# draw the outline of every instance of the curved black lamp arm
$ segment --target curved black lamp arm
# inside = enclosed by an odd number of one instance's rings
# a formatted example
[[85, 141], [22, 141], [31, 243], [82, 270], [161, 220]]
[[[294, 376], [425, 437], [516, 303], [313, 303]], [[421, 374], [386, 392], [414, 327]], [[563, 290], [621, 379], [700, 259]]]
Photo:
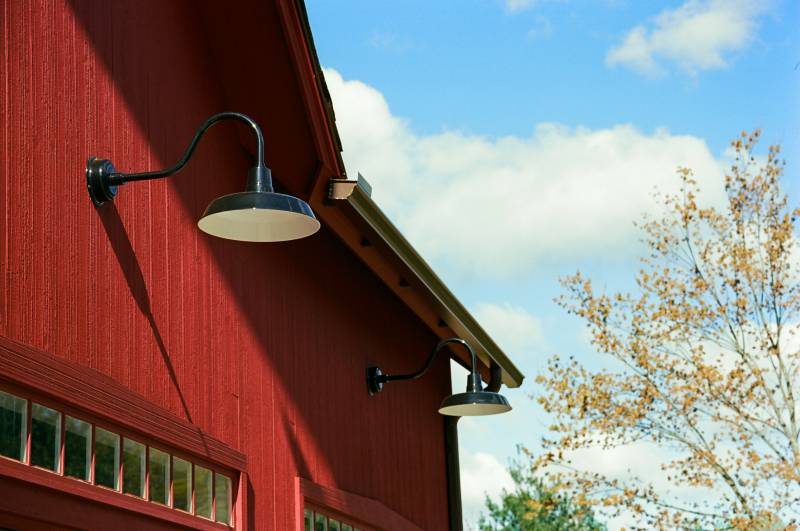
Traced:
[[168, 168], [157, 171], [137, 173], [115, 173], [110, 176], [112, 184], [117, 185], [132, 181], [148, 180], [170, 176], [180, 171], [186, 164], [191, 157], [200, 139], [208, 129], [218, 122], [228, 119], [238, 119], [249, 125], [254, 131], [257, 138], [257, 166], [265, 166], [264, 161], [264, 141], [262, 131], [255, 121], [243, 114], [234, 112], [224, 112], [213, 115], [209, 118], [199, 127], [181, 159], [174, 165]]
[[98, 159], [91, 157], [87, 164], [87, 185], [91, 198], [98, 207], [117, 195], [117, 187], [127, 182], [156, 179], [170, 176], [179, 172], [187, 163], [191, 157], [200, 139], [208, 129], [218, 122], [228, 119], [234, 119], [242, 121], [251, 127], [256, 135], [257, 143], [257, 163], [250, 171], [247, 187], [247, 191], [269, 192], [273, 191], [270, 172], [264, 162], [264, 143], [263, 134], [257, 123], [246, 115], [235, 112], [224, 112], [213, 115], [209, 118], [199, 127], [181, 159], [174, 165], [162, 170], [137, 173], [123, 173], [116, 170], [110, 161]]
[[424, 365], [418, 370], [409, 374], [395, 375], [383, 374], [378, 367], [369, 367], [367, 377], [370, 394], [374, 394], [380, 391], [385, 383], [393, 381], [406, 380], [414, 380], [419, 378], [425, 374], [430, 368], [437, 353], [450, 343], [457, 343], [462, 345], [469, 351], [471, 358], [471, 372], [468, 386], [478, 391], [481, 390], [480, 376], [476, 373], [477, 361], [476, 354], [472, 347], [463, 339], [453, 337], [439, 341], [431, 351]]

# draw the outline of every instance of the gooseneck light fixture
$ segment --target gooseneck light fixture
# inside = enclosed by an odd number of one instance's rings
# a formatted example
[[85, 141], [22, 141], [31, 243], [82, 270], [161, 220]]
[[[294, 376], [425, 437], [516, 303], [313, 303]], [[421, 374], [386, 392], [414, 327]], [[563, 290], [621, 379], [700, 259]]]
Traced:
[[226, 239], [255, 242], [273, 242], [291, 240], [306, 237], [316, 232], [320, 226], [310, 207], [305, 201], [293, 196], [274, 192], [270, 169], [264, 164], [264, 141], [262, 131], [256, 122], [244, 114], [232, 112], [223, 112], [210, 117], [199, 127], [181, 159], [174, 165], [163, 170], [140, 173], [122, 173], [117, 171], [109, 160], [92, 157], [88, 159], [86, 172], [88, 192], [95, 205], [99, 207], [116, 196], [120, 185], [130, 182], [164, 178], [178, 173], [189, 161], [200, 139], [209, 128], [220, 121], [230, 119], [243, 121], [252, 128], [257, 140], [257, 164], [250, 169], [245, 191], [223, 196], [211, 202], [198, 222], [198, 227], [206, 233]]
[[378, 394], [386, 383], [393, 381], [418, 379], [428, 371], [437, 353], [450, 343], [456, 343], [462, 345], [469, 351], [471, 358], [471, 370], [467, 380], [466, 392], [451, 395], [444, 399], [439, 409], [440, 414], [454, 416], [477, 416], [504, 413], [512, 409], [506, 398], [500, 394], [483, 390], [480, 376], [477, 372], [476, 354], [472, 348], [465, 340], [458, 338], [449, 338], [441, 341], [433, 348], [423, 367], [412, 374], [394, 375], [385, 374], [377, 367], [368, 367], [367, 372], [367, 384], [370, 395]]

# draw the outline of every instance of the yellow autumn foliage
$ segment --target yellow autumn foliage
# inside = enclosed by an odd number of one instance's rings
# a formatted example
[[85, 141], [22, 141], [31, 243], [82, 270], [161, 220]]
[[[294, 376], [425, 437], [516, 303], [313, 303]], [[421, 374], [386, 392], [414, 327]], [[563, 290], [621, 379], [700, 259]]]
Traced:
[[[698, 185], [690, 168], [679, 169], [681, 193], [663, 198], [665, 214], [639, 225], [650, 250], [636, 278], [636, 293], [598, 293], [590, 279], [579, 273], [561, 280], [566, 292], [557, 302], [586, 323], [598, 354], [616, 359], [618, 370], [590, 370], [573, 359], [553, 358], [537, 380], [544, 391], [536, 399], [554, 419], [542, 456], [534, 457], [535, 465], [556, 474], [561, 487], [591, 504], [640, 516], [642, 526], [662, 529], [729, 526], [738, 529], [790, 529], [800, 514], [800, 387], [800, 253], [795, 228], [800, 209], [790, 207], [780, 185], [784, 166], [778, 146], [770, 146], [763, 161], [753, 154], [761, 134], [757, 131], [732, 141], [737, 160], [725, 177], [727, 201], [723, 207], [700, 207]], [[666, 481], [676, 489], [689, 486], [708, 490], [709, 495], [696, 500], [666, 495], [649, 481], [634, 476], [626, 481], [572, 468], [564, 456], [575, 450], [602, 445], [606, 448], [621, 447], [636, 442], [646, 442], [671, 449], [676, 457], [662, 466]]]

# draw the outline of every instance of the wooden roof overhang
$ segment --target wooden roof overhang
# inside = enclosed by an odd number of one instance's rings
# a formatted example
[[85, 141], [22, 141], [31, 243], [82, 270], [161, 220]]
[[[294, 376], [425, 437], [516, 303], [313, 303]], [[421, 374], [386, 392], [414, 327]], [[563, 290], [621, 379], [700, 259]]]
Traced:
[[[216, 56], [223, 89], [231, 106], [251, 114], [265, 129], [267, 158], [278, 185], [308, 201], [323, 224], [339, 237], [439, 338], [458, 336], [468, 341], [477, 352], [485, 376], [499, 369], [502, 383], [509, 387], [521, 386], [524, 375], [464, 307], [371, 198], [369, 187], [363, 179], [348, 180], [341, 156], [342, 145], [336, 128], [333, 107], [316, 52], [303, 0], [277, 0], [273, 2], [246, 1], [233, 3], [208, 2], [204, 5], [203, 14], [212, 54]], [[249, 50], [263, 51], [255, 66]], [[467, 357], [455, 351], [453, 356], [467, 367]], [[296, 118], [304, 114], [307, 120], [306, 128]], [[271, 96], [266, 99], [264, 86], [269, 86]], [[287, 83], [296, 85], [296, 90], [286, 90]]]

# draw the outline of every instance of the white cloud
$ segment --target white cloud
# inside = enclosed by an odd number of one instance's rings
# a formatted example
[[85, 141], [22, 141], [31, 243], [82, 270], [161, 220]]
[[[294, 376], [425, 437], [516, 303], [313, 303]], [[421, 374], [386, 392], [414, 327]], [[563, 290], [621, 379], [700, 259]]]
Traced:
[[599, 256], [629, 258], [639, 236], [632, 223], [657, 206], [651, 195], [656, 186], [667, 192], [676, 190], [678, 182], [674, 172], [679, 165], [693, 167], [701, 184], [715, 198], [722, 197], [722, 168], [701, 138], [685, 135], [674, 135], [664, 129], [646, 134], [627, 124], [604, 129], [572, 128], [556, 124], [539, 124], [530, 136], [493, 139], [451, 131], [430, 135], [416, 135], [405, 121], [392, 114], [381, 92], [361, 82], [344, 80], [336, 70], [325, 69], [326, 80], [331, 91], [344, 148], [343, 157], [350, 176], [360, 171], [373, 186], [373, 197], [428, 260], [437, 260], [452, 271], [497, 275], [519, 273], [539, 264]]
[[571, 463], [576, 469], [601, 474], [609, 478], [626, 479], [635, 476], [656, 482], [655, 486], [661, 490], [668, 490], [671, 486], [659, 466], [675, 458], [675, 454], [655, 444], [640, 442], [607, 449], [599, 446], [587, 448], [570, 452], [567, 456]]
[[514, 13], [526, 10], [534, 6], [537, 0], [505, 0], [505, 7], [508, 12]]
[[666, 72], [661, 62], [671, 62], [684, 71], [693, 74], [700, 70], [717, 69], [727, 67], [730, 53], [743, 50], [754, 40], [757, 24], [757, 19], [766, 9], [769, 2], [762, 0], [688, 0], [678, 8], [664, 10], [654, 18], [649, 26], [639, 25], [629, 31], [620, 45], [609, 50], [605, 62], [610, 66], [623, 65], [647, 75], [660, 75]]
[[[661, 495], [673, 496], [677, 499], [686, 499], [696, 501], [711, 499], [716, 495], [713, 490], [684, 486], [677, 487], [668, 481], [665, 474], [661, 469], [661, 465], [675, 459], [677, 454], [665, 448], [652, 443], [640, 442], [608, 449], [598, 446], [570, 452], [567, 456], [573, 466], [578, 470], [600, 474], [610, 479], [627, 480], [635, 477], [651, 483]], [[607, 515], [603, 517], [610, 529], [631, 528], [638, 520], [624, 510], [621, 515], [612, 518]]]
[[[713, 491], [685, 486], [677, 487], [669, 482], [661, 469], [661, 465], [675, 458], [676, 454], [665, 448], [649, 443], [640, 442], [610, 449], [594, 447], [571, 452], [566, 456], [571, 460], [571, 465], [578, 470], [601, 474], [609, 478], [625, 480], [637, 477], [647, 481], [652, 481], [654, 486], [660, 493], [680, 499], [702, 500], [713, 499], [716, 495]], [[503, 490], [514, 491], [513, 481], [507, 469], [494, 455], [484, 452], [471, 453], [461, 448], [460, 459], [463, 512], [463, 521], [467, 527], [476, 524], [485, 506], [485, 499], [487, 495], [497, 502]], [[600, 515], [601, 519], [607, 523], [610, 529], [630, 528], [637, 520], [631, 515], [624, 512], [620, 516], [612, 518], [608, 515]]]
[[529, 354], [532, 349], [542, 343], [542, 328], [540, 320], [523, 308], [507, 304], [482, 303], [471, 309], [474, 316], [482, 326], [499, 345], [505, 351], [515, 359], [520, 359]]
[[[504, 0], [505, 7], [505, 11], [510, 14], [517, 14], [522, 12], [527, 11], [535, 7], [540, 4], [540, 0]], [[551, 2], [558, 1], [563, 2], [566, 0], [548, 0]]]
[[480, 512], [484, 508], [485, 496], [489, 496], [496, 501], [503, 489], [510, 491], [514, 489], [513, 481], [505, 466], [492, 454], [482, 452], [470, 453], [462, 451], [460, 457], [461, 479], [461, 488], [464, 522], [477, 522]]

